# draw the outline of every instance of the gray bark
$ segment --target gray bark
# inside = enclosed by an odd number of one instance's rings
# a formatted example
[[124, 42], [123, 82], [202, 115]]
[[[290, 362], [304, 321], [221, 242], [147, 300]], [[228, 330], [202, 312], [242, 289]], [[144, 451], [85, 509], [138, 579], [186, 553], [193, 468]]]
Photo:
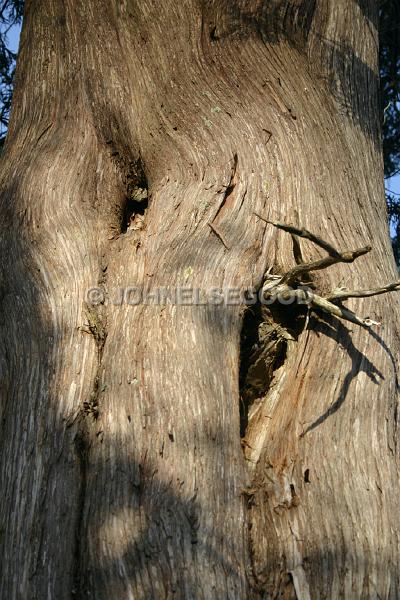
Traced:
[[[121, 287], [258, 288], [268, 267], [281, 274], [295, 265], [290, 237], [258, 220], [253, 212], [312, 230], [342, 251], [371, 244], [374, 251], [351, 265], [339, 264], [312, 277], [326, 295], [343, 280], [350, 289], [369, 289], [396, 278], [386, 223], [377, 89], [377, 6], [373, 0], [174, 1], [30, 0], [26, 5], [11, 124], [0, 174], [0, 299], [1, 523], [1, 599], [127, 598], [398, 598], [399, 582], [398, 375], [397, 295], [349, 300], [348, 307], [385, 325], [373, 332], [319, 315], [290, 345], [267, 390], [250, 409], [245, 437], [240, 436], [239, 364], [243, 306], [116, 306], [110, 301]], [[149, 200], [142, 229], [133, 230], [124, 221], [136, 189], [148, 186]], [[86, 290], [98, 285], [108, 301], [89, 315], [85, 309]], [[304, 242], [305, 260], [321, 258], [323, 252]]]

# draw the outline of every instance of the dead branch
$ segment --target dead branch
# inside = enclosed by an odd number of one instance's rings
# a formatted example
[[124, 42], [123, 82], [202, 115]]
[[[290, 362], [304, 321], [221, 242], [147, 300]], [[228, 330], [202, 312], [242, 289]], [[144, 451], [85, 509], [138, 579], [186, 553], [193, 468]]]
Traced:
[[380, 325], [380, 323], [373, 320], [369, 318], [362, 319], [346, 308], [340, 307], [330, 302], [325, 298], [319, 296], [314, 293], [312, 297], [311, 303], [315, 308], [319, 308], [333, 315], [343, 319], [362, 326], [369, 327], [373, 325]]
[[292, 225], [282, 223], [269, 220], [254, 212], [255, 215], [266, 223], [271, 224], [277, 228], [297, 236], [307, 239], [323, 249], [331, 256], [338, 256], [340, 253], [328, 242], [327, 242], [318, 236], [303, 228], [298, 228]]
[[[253, 213], [261, 220], [291, 234], [293, 243], [293, 250], [296, 266], [279, 277], [267, 275], [263, 288], [263, 297], [282, 299], [286, 305], [295, 300], [301, 303], [324, 311], [337, 317], [364, 327], [369, 327], [373, 325], [379, 325], [379, 323], [369, 318], [361, 318], [348, 309], [333, 303], [337, 301], [341, 301], [351, 298], [372, 296], [400, 290], [400, 280], [376, 289], [356, 291], [347, 291], [343, 289], [339, 289], [332, 292], [327, 296], [323, 297], [302, 288], [290, 287], [301, 284], [301, 277], [313, 271], [324, 269], [338, 263], [350, 263], [371, 251], [371, 245], [351, 251], [339, 253], [332, 245], [313, 234], [306, 229], [271, 221], [266, 219], [257, 213]], [[329, 256], [310, 263], [303, 263], [300, 243], [297, 237], [305, 238], [311, 241], [328, 252]]]
[[371, 251], [371, 246], [367, 246], [353, 251], [349, 251], [336, 255], [338, 256], [329, 256], [314, 262], [301, 264], [288, 271], [282, 278], [281, 282], [287, 284], [291, 283], [302, 275], [312, 271], [321, 270], [329, 267], [340, 262], [348, 263], [352, 262], [361, 256]]
[[322, 309], [323, 311], [347, 321], [354, 323], [361, 326], [368, 327], [381, 324], [369, 318], [360, 318], [351, 311], [343, 307], [339, 307], [331, 302], [326, 298], [320, 296], [311, 291], [300, 288], [294, 289], [286, 285], [280, 283], [275, 287], [263, 288], [263, 294], [265, 298], [283, 299], [284, 303], [289, 305], [291, 300], [296, 301], [301, 304], [317, 309]]
[[350, 298], [368, 297], [382, 294], [394, 291], [400, 291], [400, 280], [398, 281], [379, 288], [369, 290], [353, 291], [349, 291], [345, 290], [335, 291], [325, 298], [331, 302], [339, 300], [341, 301]]

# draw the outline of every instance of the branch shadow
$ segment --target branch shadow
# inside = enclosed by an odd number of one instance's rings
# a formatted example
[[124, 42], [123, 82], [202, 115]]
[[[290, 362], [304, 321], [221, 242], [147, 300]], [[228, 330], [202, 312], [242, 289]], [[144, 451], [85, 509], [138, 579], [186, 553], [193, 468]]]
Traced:
[[[206, 0], [198, 0], [202, 8], [205, 22], [209, 22], [210, 36], [214, 43], [230, 38], [245, 39], [252, 36], [259, 37], [265, 45], [276, 45], [283, 42], [306, 59], [309, 70], [315, 79], [325, 80], [325, 84], [339, 106], [340, 117], [355, 122], [367, 137], [372, 139], [375, 146], [381, 150], [381, 143], [379, 109], [379, 74], [361, 59], [353, 47], [344, 40], [338, 42], [325, 38], [323, 34], [324, 23], [320, 23], [321, 35], [313, 29], [317, 6], [316, 0], [300, 0], [296, 3], [285, 0], [272, 0], [268, 2], [250, 2], [243, 0], [235, 0], [228, 4], [225, 0], [217, 0], [210, 9]], [[377, 12], [371, 8], [370, 3], [364, 0], [356, 0], [369, 30], [377, 25]], [[315, 55], [309, 56], [311, 39], [320, 46], [320, 50], [316, 50]], [[319, 70], [315, 71], [315, 60]]]
[[[351, 331], [344, 325], [342, 321], [335, 317], [318, 314], [318, 319], [313, 315], [312, 322], [313, 331], [318, 334], [326, 336], [339, 343], [346, 351], [352, 362], [351, 367], [344, 380], [337, 398], [327, 411], [313, 422], [300, 436], [303, 437], [320, 425], [339, 410], [345, 401], [352, 381], [360, 373], [364, 372], [375, 385], [379, 385], [385, 378], [379, 370], [355, 345], [351, 336]], [[382, 347], [388, 355], [392, 363], [395, 376], [396, 389], [399, 390], [399, 385], [396, 366], [394, 356], [382, 338], [375, 332], [368, 328], [366, 328], [371, 335]]]
[[[102, 589], [114, 598], [124, 598], [131, 588], [142, 591], [143, 597], [153, 598], [177, 596], [191, 598], [200, 597], [199, 589], [211, 589], [211, 584], [200, 580], [205, 574], [218, 583], [224, 573], [225, 586], [238, 598], [249, 586], [246, 574], [230, 549], [237, 544], [221, 531], [218, 537], [207, 526], [213, 522], [197, 497], [188, 498], [177, 494], [151, 469], [143, 469], [143, 462], [137, 461], [137, 447], [127, 456], [115, 439], [98, 440], [82, 449], [89, 454], [86, 474], [75, 447], [82, 432], [79, 421], [94, 417], [82, 416], [71, 424], [59, 412], [59, 392], [51, 380], [55, 349], [59, 341], [54, 335], [50, 320], [46, 319], [40, 292], [41, 278], [32, 271], [35, 260], [29, 240], [25, 239], [20, 220], [27, 217], [19, 214], [16, 205], [10, 202], [2, 212], [5, 226], [0, 233], [0, 302], [2, 310], [0, 321], [0, 486], [3, 492], [0, 504], [0, 554], [2, 562], [0, 597], [38, 597], [46, 589], [53, 598], [67, 597], [66, 590], [70, 590], [72, 598], [91, 597]], [[140, 523], [119, 554], [109, 555], [105, 544], [93, 552], [93, 530], [131, 509]], [[228, 433], [220, 428], [216, 433], [216, 440], [202, 441], [209, 453], [216, 453], [215, 444], [222, 447], [232, 443]], [[4, 197], [15, 198], [20, 193], [18, 188], [3, 191]], [[20, 568], [21, 580], [15, 577], [15, 564]], [[98, 450], [102, 443], [106, 443], [109, 453]], [[109, 458], [112, 453], [116, 458], [112, 465]], [[199, 484], [203, 486], [209, 483], [200, 478]], [[18, 335], [23, 336], [17, 348]], [[227, 478], [226, 488], [233, 484]], [[104, 543], [99, 535], [99, 545]]]
[[[193, 497], [185, 499], [173, 492], [168, 484], [157, 478], [151, 470], [147, 471], [136, 461], [120, 457], [115, 464], [115, 472], [124, 473], [118, 484], [110, 482], [110, 488], [106, 494], [101, 494], [105, 474], [110, 475], [110, 465], [105, 461], [91, 462], [90, 471], [95, 474], [92, 484], [97, 491], [97, 504], [95, 513], [90, 515], [89, 501], [85, 506], [88, 516], [81, 534], [84, 540], [85, 551], [80, 556], [80, 579], [77, 592], [83, 596], [90, 595], [95, 590], [105, 589], [117, 598], [126, 596], [128, 586], [135, 594], [139, 589], [147, 598], [168, 597], [174, 593], [186, 598], [199, 597], [199, 589], [211, 589], [211, 582], [201, 582], [208, 568], [210, 580], [218, 570], [224, 572], [226, 584], [239, 597], [249, 586], [246, 575], [236, 561], [228, 559], [223, 549], [234, 547], [234, 540], [227, 538], [221, 540], [222, 544], [217, 548], [209, 542], [215, 539], [215, 531], [208, 530], [205, 523], [208, 519], [195, 493]], [[125, 544], [121, 552], [112, 553], [112, 548], [107, 554], [107, 543], [102, 530], [98, 531], [98, 524], [107, 525], [109, 519], [126, 516], [126, 509], [132, 510], [135, 524], [133, 536], [124, 538]], [[89, 548], [94, 544], [99, 546], [92, 557]], [[99, 541], [93, 542], [93, 533]], [[131, 494], [125, 493], [128, 486]], [[130, 502], [125, 501], [130, 495]]]

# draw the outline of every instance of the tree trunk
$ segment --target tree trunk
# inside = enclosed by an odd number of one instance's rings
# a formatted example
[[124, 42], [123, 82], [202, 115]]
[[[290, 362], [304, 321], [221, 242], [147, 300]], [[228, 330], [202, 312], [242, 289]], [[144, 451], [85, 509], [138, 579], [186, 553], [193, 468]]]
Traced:
[[[245, 342], [257, 326], [256, 310], [232, 303], [163, 302], [145, 296], [160, 288], [201, 290], [259, 289], [267, 268], [282, 274], [295, 264], [290, 236], [259, 220], [254, 213], [310, 229], [342, 250], [372, 244], [373, 251], [352, 265], [340, 264], [312, 276], [317, 289], [327, 292], [342, 283], [355, 290], [384, 284], [396, 277], [385, 215], [378, 102], [377, 47], [377, 3], [372, 0], [169, 0], [79, 1], [29, 0], [26, 4], [11, 123], [1, 170], [1, 321], [0, 326], [2, 599], [278, 598], [397, 598], [399, 588], [397, 366], [399, 339], [394, 318], [399, 305], [395, 295], [349, 301], [349, 307], [384, 324], [370, 331], [318, 313], [272, 358], [270, 376], [251, 405], [239, 388], [245, 368]], [[307, 241], [302, 247], [307, 261], [323, 255]], [[121, 304], [116, 301], [121, 287], [142, 290], [142, 303], [132, 289]], [[87, 291], [95, 286], [101, 303], [91, 307]], [[286, 307], [283, 317], [294, 324], [294, 308]], [[278, 324], [277, 311], [271, 311], [269, 325]]]

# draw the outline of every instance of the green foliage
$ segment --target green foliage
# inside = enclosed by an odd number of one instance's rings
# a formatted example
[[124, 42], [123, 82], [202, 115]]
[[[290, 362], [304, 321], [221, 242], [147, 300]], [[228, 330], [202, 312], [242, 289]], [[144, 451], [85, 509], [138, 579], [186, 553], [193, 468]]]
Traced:
[[400, 195], [387, 191], [386, 196], [388, 211], [389, 222], [391, 226], [392, 241], [392, 245], [395, 258], [397, 265], [400, 266]]
[[[400, 4], [399, 0], [380, 0], [380, 16], [379, 31], [380, 53], [381, 91], [381, 100], [383, 115], [383, 148], [385, 177], [389, 178], [400, 173]], [[387, 192], [387, 202], [389, 219], [393, 236], [392, 240], [393, 248], [397, 264], [400, 264], [400, 195]]]
[[16, 54], [9, 49], [8, 44], [8, 35], [12, 27], [21, 23], [23, 14], [24, 0], [3, 0], [0, 6], [0, 146], [3, 145], [7, 129], [11, 105], [12, 91], [12, 85], [15, 68]]
[[383, 141], [385, 176], [390, 177], [399, 172], [400, 162], [400, 137], [399, 132], [400, 126], [400, 0], [380, 0], [380, 27], [379, 31], [380, 53], [381, 88], [381, 97], [383, 113]]

